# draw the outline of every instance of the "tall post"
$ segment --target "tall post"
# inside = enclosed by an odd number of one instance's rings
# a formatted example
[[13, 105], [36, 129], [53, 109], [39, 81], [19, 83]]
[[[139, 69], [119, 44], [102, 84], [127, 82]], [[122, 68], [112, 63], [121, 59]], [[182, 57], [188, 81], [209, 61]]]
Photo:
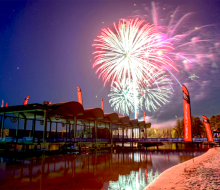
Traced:
[[133, 138], [135, 139], [136, 137], [136, 132], [135, 127], [133, 128], [134, 134]]
[[133, 125], [132, 127], [132, 141], [133, 139], [134, 134], [133, 133], [134, 133], [133, 130]]
[[133, 147], [133, 135], [134, 137], [133, 132], [133, 125], [132, 128], [132, 149]]
[[51, 136], [51, 127], [52, 123], [50, 119], [49, 126], [49, 139]]
[[122, 126], [122, 135], [123, 139], [122, 146], [124, 149], [124, 126]]
[[147, 138], [147, 127], [145, 127], [145, 138]]
[[[51, 128], [52, 122], [50, 118], [48, 119], [50, 119], [49, 124], [49, 138], [51, 138], [51, 130], [52, 126]], [[50, 144], [49, 142], [48, 146], [49, 152], [50, 150]], [[49, 165], [48, 164], [48, 166], [49, 166]]]
[[43, 153], [45, 153], [46, 142], [46, 138], [47, 126], [48, 110], [44, 110], [44, 122], [43, 137]]
[[24, 120], [24, 131], [26, 131], [27, 121], [26, 117]]
[[139, 126], [139, 138], [141, 138], [141, 128]]
[[4, 126], [5, 114], [4, 112], [2, 118], [1, 131], [1, 137], [3, 137], [3, 132]]
[[[34, 119], [32, 123], [32, 131], [33, 143], [34, 141], [35, 136], [35, 132], [36, 118], [36, 111], [34, 114]], [[18, 113], [18, 115], [19, 115], [19, 114]]]
[[1, 128], [2, 124], [1, 126], [2, 122], [2, 114], [0, 117], [0, 130]]
[[66, 123], [66, 142], [67, 140], [67, 127], [68, 123]]
[[103, 136], [103, 138], [107, 138], [106, 135], [106, 122], [105, 125], [105, 131], [104, 129], [105, 133]]
[[77, 123], [77, 116], [74, 116], [74, 142], [76, 142], [76, 137]]
[[56, 139], [57, 137], [57, 129], [58, 123], [56, 121]]
[[96, 119], [94, 123], [95, 125], [95, 148], [97, 148], [97, 121]]
[[138, 130], [139, 129], [135, 128], [135, 138], [138, 138]]
[[18, 131], [19, 125], [19, 113], [18, 111], [17, 121], [16, 134], [16, 144], [17, 142]]
[[112, 123], [110, 123], [110, 137], [111, 147], [113, 147], [113, 136]]

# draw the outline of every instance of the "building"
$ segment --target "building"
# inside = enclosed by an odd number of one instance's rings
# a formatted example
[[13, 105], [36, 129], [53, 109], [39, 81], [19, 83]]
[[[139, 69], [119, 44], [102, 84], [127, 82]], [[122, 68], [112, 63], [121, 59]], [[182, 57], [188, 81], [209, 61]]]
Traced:
[[[85, 142], [92, 142], [96, 148], [99, 143], [109, 143], [113, 146], [113, 137], [119, 138], [120, 139], [128, 138], [128, 131], [135, 131], [139, 138], [147, 137], [147, 131], [146, 129], [151, 127], [151, 123], [145, 123], [145, 121], [139, 121], [136, 119], [131, 119], [127, 116], [120, 116], [116, 113], [104, 113], [101, 108], [94, 108], [86, 109], [78, 102], [71, 101], [73, 102], [68, 102], [48, 104], [31, 104], [15, 106], [5, 107], [0, 108], [1, 122], [1, 135], [0, 142], [3, 143], [7, 142], [12, 143], [43, 143], [43, 150], [45, 150], [46, 143], [69, 142], [76, 142], [85, 140]], [[10, 130], [9, 135], [5, 135], [4, 130], [8, 128], [5, 125], [5, 119], [10, 118], [11, 122], [16, 123], [16, 129]], [[37, 121], [42, 125], [42, 130], [40, 131], [35, 130]], [[65, 131], [57, 131], [57, 125], [62, 125]], [[31, 123], [31, 130], [27, 130], [27, 125]], [[130, 138], [134, 138], [134, 132], [130, 132]], [[19, 124], [23, 119], [23, 127], [21, 128]], [[56, 125], [56, 130], [52, 130], [52, 125]], [[82, 130], [78, 130], [80, 126]], [[114, 137], [112, 132], [115, 133]]]

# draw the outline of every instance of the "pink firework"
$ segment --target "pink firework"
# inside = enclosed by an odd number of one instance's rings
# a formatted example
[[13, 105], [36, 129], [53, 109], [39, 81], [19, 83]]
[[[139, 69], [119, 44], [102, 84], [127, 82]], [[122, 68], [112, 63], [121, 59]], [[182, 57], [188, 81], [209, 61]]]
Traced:
[[111, 87], [115, 81], [118, 82], [126, 81], [126, 78], [134, 82], [137, 86], [141, 87], [145, 87], [146, 83], [145, 81], [152, 82], [155, 80], [153, 76], [156, 71], [162, 70], [164, 65], [168, 65], [177, 70], [173, 65], [173, 61], [169, 57], [167, 53], [173, 49], [171, 44], [167, 40], [163, 40], [161, 34], [156, 32], [154, 26], [148, 24], [144, 24], [144, 20], [132, 19], [129, 20], [119, 21], [118, 28], [114, 22], [115, 32], [108, 28], [102, 30], [101, 35], [95, 40], [97, 43], [92, 45], [98, 50], [94, 52], [95, 56], [95, 61], [93, 67], [99, 66], [98, 67], [95, 73], [99, 73], [99, 77], [103, 78], [104, 84], [111, 81]]

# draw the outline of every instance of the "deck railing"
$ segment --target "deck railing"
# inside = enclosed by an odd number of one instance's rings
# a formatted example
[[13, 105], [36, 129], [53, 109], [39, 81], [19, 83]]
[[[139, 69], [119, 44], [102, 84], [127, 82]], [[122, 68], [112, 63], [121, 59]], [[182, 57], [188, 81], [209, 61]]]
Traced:
[[[132, 138], [113, 138], [113, 142], [143, 142], [141, 143], [148, 142], [185, 142], [184, 139], [185, 138]], [[18, 138], [17, 139], [17, 143], [41, 143], [43, 142], [43, 138], [34, 138], [33, 140], [33, 137], [20, 137]], [[74, 142], [74, 138], [46, 138], [46, 142], [50, 143], [63, 142]], [[8, 143], [13, 142], [11, 143], [16, 143], [16, 138], [14, 137], [0, 137], [0, 143]], [[95, 142], [95, 138], [76, 138], [76, 142]], [[201, 142], [208, 141], [208, 139], [206, 138], [193, 138], [193, 142]], [[98, 137], [97, 142], [110, 142], [110, 139], [108, 138], [99, 138]], [[220, 141], [220, 138], [213, 138], [214, 141]]]

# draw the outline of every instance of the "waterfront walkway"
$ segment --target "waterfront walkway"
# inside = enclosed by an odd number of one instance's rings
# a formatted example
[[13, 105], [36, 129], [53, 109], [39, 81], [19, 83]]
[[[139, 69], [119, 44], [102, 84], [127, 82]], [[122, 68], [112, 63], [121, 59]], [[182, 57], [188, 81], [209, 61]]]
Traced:
[[204, 154], [200, 156], [180, 164], [169, 169], [160, 174], [158, 178], [153, 181], [145, 190], [162, 190], [166, 189], [178, 190], [199, 189], [203, 190], [207, 189], [220, 189], [220, 147], [215, 147], [210, 149]]

